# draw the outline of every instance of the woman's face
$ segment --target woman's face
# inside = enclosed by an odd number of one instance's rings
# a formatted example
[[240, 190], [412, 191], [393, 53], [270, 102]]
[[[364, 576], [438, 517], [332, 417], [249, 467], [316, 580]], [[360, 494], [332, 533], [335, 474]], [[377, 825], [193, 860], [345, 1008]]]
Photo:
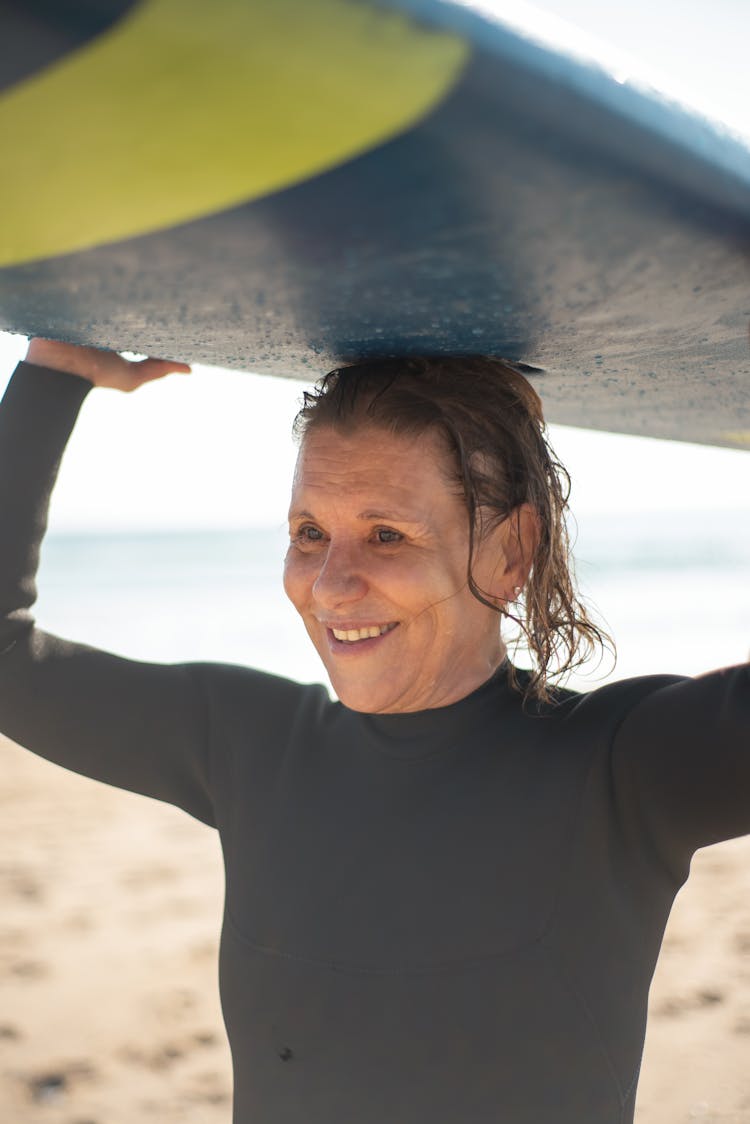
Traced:
[[[304, 438], [297, 463], [290, 507], [290, 544], [285, 563], [284, 588], [304, 622], [341, 701], [350, 708], [369, 713], [397, 713], [443, 706], [464, 697], [489, 678], [503, 657], [498, 614], [477, 600], [466, 585], [469, 542], [467, 510], [463, 498], [451, 484], [448, 455], [436, 434], [402, 437], [374, 427], [358, 427], [346, 435], [327, 427], [311, 430]], [[507, 534], [502, 527], [481, 544], [473, 568], [480, 588], [511, 599], [516, 576], [506, 561], [501, 539]]]

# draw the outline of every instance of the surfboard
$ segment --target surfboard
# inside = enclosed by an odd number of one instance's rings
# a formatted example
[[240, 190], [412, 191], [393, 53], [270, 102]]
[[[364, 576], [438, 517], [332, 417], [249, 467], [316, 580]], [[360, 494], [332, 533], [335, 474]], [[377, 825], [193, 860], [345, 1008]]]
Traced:
[[735, 447], [750, 447], [750, 150], [726, 131], [589, 60], [509, 27], [480, 4], [430, 0], [159, 0], [45, 4], [10, 3], [0, 51], [0, 140], [7, 163], [0, 187], [0, 328], [307, 380], [341, 363], [384, 355], [492, 353], [522, 364], [543, 396], [549, 421]]

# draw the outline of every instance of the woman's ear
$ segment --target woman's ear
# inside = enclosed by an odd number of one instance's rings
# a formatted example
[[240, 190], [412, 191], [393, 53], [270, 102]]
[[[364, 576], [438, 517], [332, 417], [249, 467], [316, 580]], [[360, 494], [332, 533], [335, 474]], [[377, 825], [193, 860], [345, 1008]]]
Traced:
[[530, 572], [540, 536], [539, 516], [535, 508], [529, 504], [521, 504], [502, 523], [488, 527], [479, 525], [477, 531], [477, 543], [473, 568], [475, 578], [480, 589], [500, 606], [516, 601], [524, 588]]

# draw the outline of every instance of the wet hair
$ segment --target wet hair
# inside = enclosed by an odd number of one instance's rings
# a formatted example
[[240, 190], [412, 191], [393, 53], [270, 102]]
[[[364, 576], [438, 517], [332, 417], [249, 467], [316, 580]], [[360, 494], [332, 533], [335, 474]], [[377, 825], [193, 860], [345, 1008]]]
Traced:
[[[313, 429], [329, 427], [350, 433], [353, 427], [371, 425], [397, 435], [414, 436], [432, 432], [443, 438], [455, 465], [455, 481], [466, 502], [469, 533], [468, 586], [476, 598], [516, 624], [518, 635], [514, 646], [526, 646], [534, 667], [523, 678], [526, 699], [548, 701], [550, 686], [603, 648], [614, 648], [610, 639], [590, 618], [576, 591], [567, 521], [570, 478], [547, 442], [541, 399], [530, 383], [510, 361], [484, 356], [374, 360], [330, 371], [305, 395], [293, 428], [298, 440]], [[539, 535], [532, 557], [530, 574], [519, 603], [492, 600], [476, 583], [472, 568], [478, 537], [509, 519], [519, 539], [519, 508], [526, 503], [535, 510]], [[511, 664], [511, 681], [518, 687], [520, 682]]]

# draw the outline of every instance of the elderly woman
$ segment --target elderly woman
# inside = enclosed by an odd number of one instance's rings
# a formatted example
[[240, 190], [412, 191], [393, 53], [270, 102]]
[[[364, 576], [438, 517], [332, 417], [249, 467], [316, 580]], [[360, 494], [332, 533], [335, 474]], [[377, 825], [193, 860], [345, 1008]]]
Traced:
[[[339, 695], [242, 668], [212, 665], [148, 666], [40, 633], [33, 626], [34, 573], [50, 491], [73, 421], [92, 384], [129, 389], [181, 366], [152, 360], [133, 365], [116, 355], [37, 340], [10, 384], [0, 417], [0, 495], [2, 503], [0, 729], [27, 748], [81, 773], [176, 804], [220, 832], [226, 867], [226, 903], [220, 957], [221, 996], [235, 1066], [235, 1124], [621, 1124], [632, 1120], [649, 986], [670, 906], [697, 847], [750, 831], [750, 680], [746, 666], [691, 679], [663, 675], [620, 682], [584, 695], [550, 686], [550, 671], [569, 668], [602, 639], [576, 598], [567, 563], [565, 474], [546, 446], [540, 400], [518, 372], [497, 359], [390, 360], [332, 372], [306, 400], [297, 421], [300, 449], [292, 496], [285, 584]], [[503, 638], [503, 619], [514, 618], [526, 634], [535, 667], [523, 673], [509, 664]]]

